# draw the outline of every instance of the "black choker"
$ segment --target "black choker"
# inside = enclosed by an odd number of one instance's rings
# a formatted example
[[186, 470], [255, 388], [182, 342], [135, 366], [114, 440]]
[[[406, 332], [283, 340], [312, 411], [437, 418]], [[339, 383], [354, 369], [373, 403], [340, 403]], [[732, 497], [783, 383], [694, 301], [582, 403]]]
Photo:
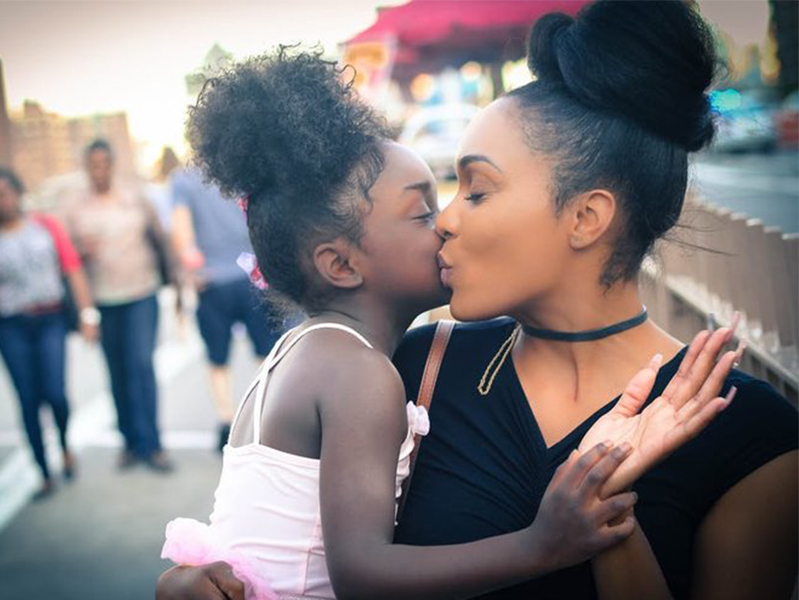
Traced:
[[594, 341], [605, 338], [630, 329], [639, 325], [646, 321], [648, 317], [646, 306], [644, 306], [642, 312], [633, 318], [603, 328], [574, 332], [565, 332], [547, 329], [543, 329], [521, 324], [522, 329], [526, 335], [542, 339], [548, 340], [570, 342], [579, 342]]

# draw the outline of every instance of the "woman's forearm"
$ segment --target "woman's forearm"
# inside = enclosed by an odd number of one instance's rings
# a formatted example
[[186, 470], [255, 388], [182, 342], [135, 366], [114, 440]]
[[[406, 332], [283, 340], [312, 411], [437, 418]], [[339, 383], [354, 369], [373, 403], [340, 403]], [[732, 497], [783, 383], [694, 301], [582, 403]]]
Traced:
[[640, 525], [636, 522], [633, 534], [626, 540], [598, 555], [591, 562], [599, 600], [639, 600], [643, 598], [650, 600], [674, 600], [659, 564]]
[[67, 282], [73, 294], [78, 311], [82, 311], [83, 309], [93, 307], [93, 301], [88, 282], [83, 268], [77, 268], [67, 275]]

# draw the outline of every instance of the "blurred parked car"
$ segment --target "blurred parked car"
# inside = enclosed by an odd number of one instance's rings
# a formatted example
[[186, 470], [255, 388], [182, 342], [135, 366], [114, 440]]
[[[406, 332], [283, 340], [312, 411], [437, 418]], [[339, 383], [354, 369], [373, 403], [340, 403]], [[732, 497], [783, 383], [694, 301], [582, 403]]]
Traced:
[[794, 91], [786, 97], [782, 103], [780, 108], [775, 114], [775, 125], [780, 146], [796, 148], [799, 144], [799, 91]]
[[470, 120], [480, 111], [476, 106], [463, 104], [443, 105], [423, 109], [408, 119], [398, 141], [413, 148], [428, 164], [436, 177], [440, 179], [452, 179], [455, 175], [454, 164], [460, 139]]
[[711, 101], [718, 114], [717, 133], [711, 149], [720, 152], [749, 152], [756, 151], [765, 152], [773, 150], [777, 143], [777, 135], [774, 122], [774, 105], [764, 92], [759, 93], [755, 91], [742, 93], [733, 89], [715, 91], [711, 95]]

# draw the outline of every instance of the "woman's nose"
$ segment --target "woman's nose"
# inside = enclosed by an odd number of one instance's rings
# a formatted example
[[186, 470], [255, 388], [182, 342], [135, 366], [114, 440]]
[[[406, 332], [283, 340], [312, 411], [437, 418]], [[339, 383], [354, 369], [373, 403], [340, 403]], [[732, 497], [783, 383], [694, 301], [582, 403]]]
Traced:
[[435, 229], [439, 236], [446, 240], [452, 237], [456, 234], [457, 218], [456, 210], [457, 199], [453, 199], [442, 212], [440, 212], [435, 221]]

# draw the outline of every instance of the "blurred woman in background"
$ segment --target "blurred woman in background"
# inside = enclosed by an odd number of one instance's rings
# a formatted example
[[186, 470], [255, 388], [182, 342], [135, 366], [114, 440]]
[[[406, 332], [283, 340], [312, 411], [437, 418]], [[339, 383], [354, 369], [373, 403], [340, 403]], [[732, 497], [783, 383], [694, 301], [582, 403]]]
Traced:
[[65, 341], [68, 330], [68, 319], [65, 313], [65, 297], [69, 292], [78, 308], [78, 326], [85, 339], [93, 341], [97, 338], [98, 314], [92, 303], [87, 282], [77, 253], [61, 225], [54, 218], [36, 214], [26, 214], [22, 208], [21, 198], [24, 190], [21, 180], [13, 171], [0, 167], [0, 350], [18, 395], [25, 430], [44, 482], [34, 497], [38, 499], [50, 495], [56, 488], [46, 456], [40, 418], [40, 407], [44, 402], [50, 406], [58, 430], [63, 459], [63, 474], [69, 480], [75, 475], [75, 457], [68, 447], [67, 432], [69, 408], [65, 390]]

